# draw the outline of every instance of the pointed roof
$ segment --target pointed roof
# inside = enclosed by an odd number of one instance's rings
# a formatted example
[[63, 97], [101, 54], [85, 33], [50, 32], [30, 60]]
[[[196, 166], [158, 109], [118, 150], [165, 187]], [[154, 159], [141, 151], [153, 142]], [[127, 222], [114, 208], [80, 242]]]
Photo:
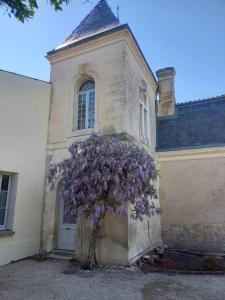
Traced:
[[86, 43], [113, 33], [125, 30], [129, 32], [130, 36], [133, 41], [145, 64], [151, 74], [154, 81], [157, 86], [157, 81], [141, 50], [139, 45], [128, 24], [121, 25], [119, 21], [113, 13], [106, 0], [100, 0], [96, 6], [92, 10], [84, 19], [73, 31], [67, 39], [60, 45], [56, 48], [48, 52], [47, 53], [47, 58], [55, 54]]
[[98, 2], [98, 3], [84, 19], [73, 31], [70, 35], [60, 46], [55, 49], [58, 49], [64, 47], [70, 44], [83, 39], [116, 27], [120, 25], [119, 20], [116, 18], [108, 4], [106, 0], [102, 0]]

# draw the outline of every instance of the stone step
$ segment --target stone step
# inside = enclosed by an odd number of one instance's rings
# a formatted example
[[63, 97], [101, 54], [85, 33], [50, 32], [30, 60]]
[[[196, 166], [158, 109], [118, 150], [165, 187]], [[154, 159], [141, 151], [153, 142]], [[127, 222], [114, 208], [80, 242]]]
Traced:
[[51, 252], [52, 253], [47, 254], [47, 257], [52, 259], [69, 260], [73, 258], [74, 258], [75, 254], [75, 252], [73, 251], [59, 250], [55, 250]]

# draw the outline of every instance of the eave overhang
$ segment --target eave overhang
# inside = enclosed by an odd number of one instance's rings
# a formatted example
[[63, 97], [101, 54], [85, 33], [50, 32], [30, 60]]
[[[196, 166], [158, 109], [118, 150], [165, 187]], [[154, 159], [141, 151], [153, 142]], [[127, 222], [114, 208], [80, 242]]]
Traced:
[[158, 83], [155, 76], [148, 63], [136, 39], [133, 33], [128, 24], [124, 24], [113, 28], [96, 34], [74, 42], [63, 47], [56, 49], [47, 52], [47, 57], [50, 62], [52, 57], [55, 55], [71, 49], [85, 44], [112, 34], [115, 33], [125, 30], [127, 30], [130, 36], [134, 42], [137, 49], [141, 56], [143, 60], [155, 83], [158, 87]]

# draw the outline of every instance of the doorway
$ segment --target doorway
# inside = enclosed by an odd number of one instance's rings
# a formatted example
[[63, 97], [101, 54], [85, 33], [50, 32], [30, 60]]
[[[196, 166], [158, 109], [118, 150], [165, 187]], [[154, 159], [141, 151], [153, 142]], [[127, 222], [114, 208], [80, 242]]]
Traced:
[[75, 250], [76, 232], [77, 227], [76, 224], [76, 220], [70, 216], [66, 215], [65, 212], [65, 201], [58, 198], [57, 201], [59, 201], [58, 206], [59, 210], [58, 215], [58, 223], [57, 244], [57, 249], [64, 250], [70, 250], [74, 251]]

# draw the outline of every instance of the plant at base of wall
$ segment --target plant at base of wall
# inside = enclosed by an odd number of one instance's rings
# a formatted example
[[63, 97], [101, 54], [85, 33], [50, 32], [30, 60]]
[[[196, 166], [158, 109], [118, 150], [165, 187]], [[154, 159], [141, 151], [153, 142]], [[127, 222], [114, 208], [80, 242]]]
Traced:
[[49, 167], [48, 181], [52, 189], [57, 175], [62, 178], [62, 186], [59, 195], [60, 199], [65, 201], [66, 207], [65, 213], [77, 219], [81, 219], [85, 218], [87, 226], [92, 229], [92, 235], [89, 246], [89, 251], [87, 259], [85, 266], [91, 269], [96, 262], [95, 254], [97, 241], [104, 222], [104, 218], [106, 213], [123, 215], [121, 216], [127, 216], [129, 209], [134, 220], [143, 220], [144, 215], [151, 216], [160, 212], [160, 209], [155, 207], [154, 200], [150, 200], [157, 197], [154, 184], [157, 179], [158, 173], [153, 158], [143, 149], [122, 140], [116, 137], [104, 136], [93, 135], [85, 141], [73, 143], [69, 148], [71, 157]]

